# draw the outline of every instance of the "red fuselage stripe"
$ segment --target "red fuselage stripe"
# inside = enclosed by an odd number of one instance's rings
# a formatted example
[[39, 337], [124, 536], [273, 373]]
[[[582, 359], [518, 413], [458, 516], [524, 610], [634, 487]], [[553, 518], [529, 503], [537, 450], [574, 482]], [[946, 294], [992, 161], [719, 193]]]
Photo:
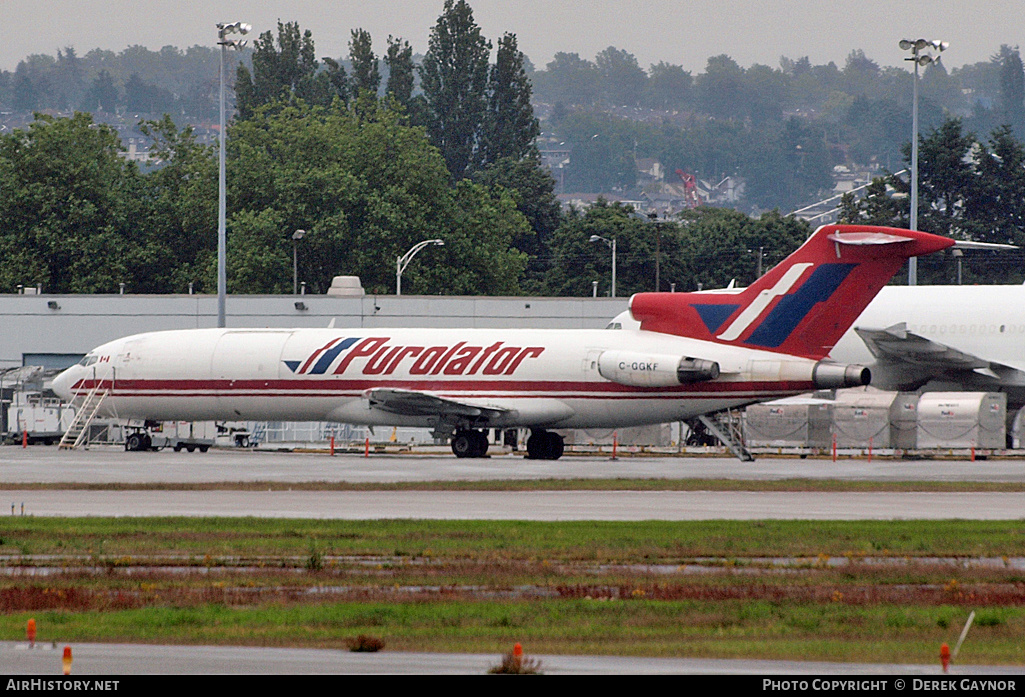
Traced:
[[[118, 380], [114, 383], [103, 381], [113, 396], [262, 396], [273, 397], [296, 396], [360, 396], [366, 390], [385, 387], [468, 397], [527, 397], [554, 396], [580, 398], [638, 398], [669, 396], [711, 396], [718, 395], [745, 396], [769, 393], [807, 391], [814, 388], [810, 382], [800, 381], [705, 383], [667, 387], [638, 387], [609, 383], [563, 381], [455, 380], [327, 380]], [[84, 379], [73, 388], [79, 392], [92, 389], [97, 382]]]

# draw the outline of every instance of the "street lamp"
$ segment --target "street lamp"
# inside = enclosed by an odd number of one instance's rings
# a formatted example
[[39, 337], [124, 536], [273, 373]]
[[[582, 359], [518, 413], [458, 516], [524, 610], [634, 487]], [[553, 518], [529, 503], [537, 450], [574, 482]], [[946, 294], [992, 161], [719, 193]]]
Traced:
[[616, 239], [614, 238], [610, 240], [598, 235], [591, 235], [589, 239], [591, 243], [599, 241], [605, 242], [612, 249], [612, 262], [611, 285], [611, 297], [616, 297]]
[[298, 242], [304, 235], [306, 231], [298, 228], [292, 235], [291, 239], [293, 240], [293, 295], [298, 294], [297, 265], [297, 248]]
[[[903, 50], [912, 52], [912, 56], [904, 60], [914, 62], [913, 110], [912, 164], [911, 183], [910, 218], [910, 230], [917, 230], [918, 206], [918, 133], [919, 129], [918, 118], [918, 98], [919, 66], [925, 66], [939, 61], [940, 56], [933, 56], [932, 51], [940, 53], [950, 46], [948, 42], [937, 40], [928, 40], [919, 38], [915, 40], [903, 39], [899, 42], [899, 47]], [[909, 262], [909, 285], [917, 285], [917, 257], [910, 257]]]
[[247, 41], [226, 38], [228, 34], [237, 33], [244, 35], [251, 30], [251, 25], [240, 22], [218, 23], [218, 43], [221, 47], [219, 77], [220, 86], [219, 99], [219, 196], [218, 223], [218, 328], [225, 328], [226, 274], [226, 196], [225, 173], [225, 85], [224, 74], [225, 52], [229, 47], [239, 51]]
[[[660, 283], [660, 251], [662, 224], [659, 220], [657, 212], [653, 210], [647, 214], [647, 218], [654, 226], [656, 230], [655, 272], [655, 292], [661, 292]], [[667, 208], [663, 213], [664, 221], [668, 222], [672, 212]]]
[[440, 239], [433, 239], [419, 242], [415, 245], [402, 256], [397, 258], [396, 271], [396, 296], [401, 295], [401, 277], [404, 270], [415, 255], [424, 248], [431, 245], [443, 246], [444, 242]]

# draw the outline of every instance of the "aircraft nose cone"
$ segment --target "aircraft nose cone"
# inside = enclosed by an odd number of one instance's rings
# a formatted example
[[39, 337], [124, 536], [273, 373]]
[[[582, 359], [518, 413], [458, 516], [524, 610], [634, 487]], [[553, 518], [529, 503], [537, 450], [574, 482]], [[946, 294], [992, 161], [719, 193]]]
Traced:
[[52, 389], [60, 398], [66, 402], [70, 402], [74, 396], [71, 389], [76, 380], [75, 375], [77, 372], [77, 366], [72, 366], [61, 373], [54, 378], [51, 384]]

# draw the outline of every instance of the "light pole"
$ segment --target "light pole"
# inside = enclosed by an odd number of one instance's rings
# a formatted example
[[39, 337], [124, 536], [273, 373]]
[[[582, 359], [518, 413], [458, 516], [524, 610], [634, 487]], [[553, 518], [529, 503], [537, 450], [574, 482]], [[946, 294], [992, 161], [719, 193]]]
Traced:
[[[899, 42], [899, 47], [903, 50], [910, 50], [913, 54], [904, 60], [914, 62], [913, 104], [913, 124], [911, 176], [910, 230], [917, 230], [918, 208], [918, 152], [919, 148], [918, 137], [919, 126], [918, 121], [918, 98], [919, 66], [924, 66], [939, 61], [940, 57], [932, 55], [931, 51], [942, 52], [949, 46], [948, 42], [937, 40], [928, 40], [919, 38], [915, 40], [903, 39]], [[917, 258], [912, 256], [909, 260], [909, 277], [908, 284], [912, 286], [917, 285]]]
[[306, 231], [298, 228], [292, 235], [291, 239], [293, 240], [293, 295], [298, 294], [297, 265], [297, 250], [298, 242], [304, 235]]
[[225, 169], [225, 86], [224, 73], [225, 53], [228, 48], [241, 49], [245, 44], [245, 40], [227, 39], [227, 34], [238, 33], [244, 35], [251, 30], [251, 25], [240, 22], [218, 23], [218, 43], [221, 48], [220, 55], [219, 80], [220, 84], [219, 97], [219, 192], [218, 227], [218, 328], [225, 328], [226, 280], [226, 198]]
[[616, 297], [616, 239], [614, 238], [610, 240], [598, 235], [592, 235], [589, 239], [590, 242], [603, 241], [611, 248], [612, 252], [611, 290], [611, 297]]
[[433, 239], [419, 242], [410, 249], [403, 255], [397, 258], [396, 269], [396, 296], [401, 295], [401, 277], [404, 270], [415, 255], [424, 248], [431, 245], [443, 246], [444, 242], [440, 239]]

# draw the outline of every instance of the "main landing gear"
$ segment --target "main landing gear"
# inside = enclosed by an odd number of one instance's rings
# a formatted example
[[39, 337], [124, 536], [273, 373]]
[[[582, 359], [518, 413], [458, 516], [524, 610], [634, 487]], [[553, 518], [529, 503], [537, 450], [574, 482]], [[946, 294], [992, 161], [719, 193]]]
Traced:
[[553, 432], [542, 430], [533, 430], [527, 441], [527, 458], [541, 460], [557, 460], [563, 455], [564, 449], [564, 442], [563, 437]]
[[453, 452], [457, 458], [479, 458], [485, 456], [489, 446], [487, 438], [484, 432], [466, 429], [456, 431], [451, 441], [451, 447]]
[[[537, 429], [532, 431], [530, 436], [527, 440], [527, 458], [537, 460], [557, 460], [564, 454], [564, 442], [562, 436], [546, 430]], [[489, 445], [485, 432], [469, 429], [462, 429], [456, 431], [451, 440], [451, 448], [457, 458], [480, 458], [486, 455]]]

